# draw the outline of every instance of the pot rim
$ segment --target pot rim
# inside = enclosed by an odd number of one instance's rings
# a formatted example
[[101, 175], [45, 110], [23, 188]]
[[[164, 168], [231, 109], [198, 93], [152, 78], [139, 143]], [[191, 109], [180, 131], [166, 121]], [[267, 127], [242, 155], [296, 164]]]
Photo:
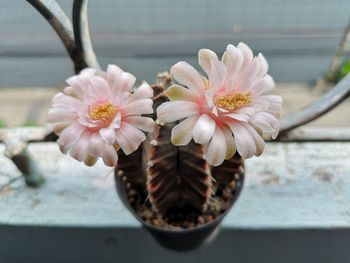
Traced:
[[[115, 175], [116, 183], [123, 183], [123, 188], [116, 186], [119, 197], [123, 203], [126, 207], [139, 222], [146, 227], [153, 230], [166, 233], [186, 234], [198, 231], [219, 224], [232, 208], [236, 202], [241, 193], [243, 187], [245, 174], [243, 172], [238, 180], [236, 192], [234, 196], [231, 201], [230, 205], [225, 211], [210, 222], [193, 227], [184, 229], [183, 228], [175, 229], [168, 229], [148, 223], [141, 218], [139, 216], [133, 208], [128, 201], [127, 195], [126, 194], [125, 183], [122, 179], [122, 176]], [[121, 189], [124, 193], [120, 193]]]

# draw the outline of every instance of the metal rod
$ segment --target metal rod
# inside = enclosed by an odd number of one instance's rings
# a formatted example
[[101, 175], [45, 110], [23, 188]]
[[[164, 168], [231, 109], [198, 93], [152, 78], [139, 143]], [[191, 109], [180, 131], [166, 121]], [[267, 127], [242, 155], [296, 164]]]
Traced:
[[274, 140], [270, 142], [350, 142], [350, 128], [346, 127], [301, 127], [288, 132], [279, 136], [277, 140]]
[[73, 22], [74, 36], [76, 43], [76, 45], [82, 56], [87, 65], [92, 68], [96, 68], [97, 70], [101, 70], [95, 54], [92, 44], [89, 30], [88, 19], [88, 14], [87, 10], [88, 0], [74, 0], [73, 7]]
[[301, 110], [287, 115], [281, 119], [280, 126], [280, 132], [281, 134], [294, 128], [298, 127], [302, 125], [310, 122], [316, 119], [331, 110], [339, 104], [350, 95], [350, 74], [349, 74], [333, 87], [333, 88], [320, 98], [305, 108]]
[[65, 47], [74, 65], [74, 69], [76, 73], [88, 66], [82, 55], [78, 49], [74, 38], [73, 27], [69, 19], [59, 5], [53, 0], [26, 0], [39, 11], [50, 24], [54, 30], [55, 30]]
[[34, 187], [38, 187], [44, 183], [45, 179], [42, 171], [37, 163], [32, 156], [32, 154], [28, 151], [27, 142], [27, 136], [22, 133], [21, 130], [17, 130], [17, 132], [13, 131], [12, 133], [7, 133], [0, 137], [4, 137], [3, 140], [5, 146], [5, 150], [4, 155], [10, 159], [15, 165], [24, 177], [25, 181], [28, 186]]

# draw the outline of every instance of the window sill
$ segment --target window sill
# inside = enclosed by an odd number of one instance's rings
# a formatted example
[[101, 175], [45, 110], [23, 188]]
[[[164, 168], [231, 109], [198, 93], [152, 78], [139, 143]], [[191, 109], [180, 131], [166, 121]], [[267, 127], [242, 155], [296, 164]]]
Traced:
[[[281, 262], [275, 256], [285, 256], [293, 251], [293, 255], [285, 262], [307, 262], [306, 259], [319, 262], [344, 262], [345, 255], [349, 259], [350, 227], [350, 142], [314, 142], [310, 143], [268, 143], [263, 156], [246, 161], [246, 181], [240, 198], [230, 214], [224, 219], [223, 232], [213, 244], [198, 254], [194, 252], [188, 254], [190, 259], [213, 262], [214, 255], [209, 256], [208, 252], [222, 253], [235, 259], [251, 260], [255, 257], [263, 260], [259, 262]], [[84, 262], [95, 262], [104, 257], [107, 262], [115, 260], [122, 262], [144, 260], [141, 256], [147, 257], [147, 263], [157, 256], [166, 256], [172, 254], [157, 246], [148, 234], [140, 230], [140, 225], [121, 204], [114, 189], [112, 173], [113, 169], [105, 167], [101, 161], [96, 166], [89, 168], [60, 153], [55, 143], [31, 143], [29, 149], [44, 171], [46, 178], [45, 184], [39, 189], [27, 188], [21, 178], [16, 180], [19, 174], [12, 162], [0, 154], [0, 184], [4, 183], [9, 178], [15, 179], [11, 184], [0, 191], [0, 240], [1, 254], [10, 262], [21, 262], [21, 258], [32, 259], [36, 262], [58, 262], [64, 258], [62, 251], [70, 250], [73, 257], [83, 253]], [[0, 144], [0, 152], [4, 152], [4, 146]], [[36, 250], [41, 247], [51, 252]], [[252, 248], [258, 254], [251, 255]]]

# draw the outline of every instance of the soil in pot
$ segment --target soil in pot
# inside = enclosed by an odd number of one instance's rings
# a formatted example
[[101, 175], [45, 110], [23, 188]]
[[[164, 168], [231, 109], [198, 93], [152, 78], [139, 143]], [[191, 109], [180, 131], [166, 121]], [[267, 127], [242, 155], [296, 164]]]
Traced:
[[196, 227], [211, 222], [224, 213], [228, 209], [230, 209], [234, 200], [238, 194], [238, 184], [242, 175], [236, 174], [234, 179], [232, 182], [221, 189], [217, 190], [214, 196], [210, 200], [203, 211], [200, 211], [190, 206], [180, 207], [170, 207], [164, 215], [163, 215], [156, 211], [156, 209], [152, 209], [152, 204], [148, 201], [146, 192], [137, 191], [128, 184], [126, 189], [129, 203], [138, 216], [147, 223], [156, 226], [166, 229], [187, 229]]

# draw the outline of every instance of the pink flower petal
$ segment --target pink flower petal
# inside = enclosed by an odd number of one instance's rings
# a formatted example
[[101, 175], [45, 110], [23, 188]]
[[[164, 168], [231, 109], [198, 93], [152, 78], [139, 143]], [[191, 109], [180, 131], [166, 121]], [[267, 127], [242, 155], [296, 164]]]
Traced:
[[125, 117], [124, 121], [127, 122], [133, 126], [144, 131], [149, 132], [153, 132], [154, 128], [154, 124], [155, 124], [152, 118], [147, 117], [135, 116], [129, 116]]
[[86, 68], [82, 70], [81, 70], [79, 74], [82, 75], [94, 76], [96, 73], [96, 69], [92, 68]]
[[192, 135], [195, 142], [201, 144], [207, 144], [213, 135], [215, 130], [216, 125], [214, 120], [206, 114], [204, 114], [199, 117], [193, 129]]
[[276, 139], [278, 137], [280, 126], [278, 121], [277, 126], [275, 130], [271, 135], [272, 137], [272, 139]]
[[228, 160], [232, 158], [236, 152], [236, 147], [234, 142], [234, 138], [233, 137], [232, 132], [229, 127], [223, 126], [221, 128], [224, 133], [224, 134], [226, 141], [226, 150], [225, 159]]
[[69, 91], [74, 94], [72, 95], [77, 98], [82, 99], [90, 84], [91, 76], [87, 74], [81, 74], [70, 77], [66, 81], [66, 83], [73, 88]]
[[251, 117], [249, 121], [252, 125], [260, 129], [262, 132], [267, 133], [274, 133], [276, 129], [278, 129], [279, 124], [279, 120], [276, 117], [269, 113], [265, 112], [259, 112], [251, 116]]
[[181, 61], [174, 65], [171, 69], [171, 73], [174, 77], [174, 79], [196, 93], [196, 94], [201, 95], [204, 91], [205, 89], [203, 80], [202, 80], [200, 75], [195, 68], [194, 68], [186, 62]]
[[198, 106], [196, 103], [185, 101], [171, 101], [169, 102], [165, 102], [160, 105], [157, 109], [157, 116], [160, 121], [165, 122], [173, 122], [187, 117], [198, 113]]
[[196, 94], [192, 91], [191, 90], [179, 85], [171, 85], [165, 92], [166, 96], [171, 100], [173, 101], [178, 100], [184, 100], [193, 101], [197, 98]]
[[85, 164], [89, 166], [90, 166], [94, 165], [96, 161], [96, 157], [102, 157], [104, 162], [107, 166], [111, 166], [113, 167], [116, 163], [118, 159], [118, 157], [113, 145], [109, 145], [108, 143], [104, 142], [102, 138], [100, 137], [99, 133], [93, 133], [90, 139], [88, 147], [88, 153], [89, 153], [84, 160]]
[[250, 117], [250, 116], [246, 114], [234, 113], [229, 113], [224, 115], [225, 117], [229, 117], [236, 120], [244, 122], [248, 122], [248, 121]]
[[68, 86], [64, 88], [63, 93], [66, 95], [78, 98], [79, 99], [83, 99], [78, 97], [80, 96], [76, 94], [76, 92], [74, 88], [70, 86]]
[[58, 141], [58, 144], [62, 145], [63, 147], [67, 149], [71, 147], [79, 138], [85, 129], [84, 126], [83, 126], [78, 123], [74, 123], [72, 124], [63, 130]]
[[53, 129], [56, 134], [59, 135], [63, 132], [62, 131], [70, 125], [73, 123], [58, 123], [54, 125]]
[[120, 81], [119, 86], [117, 90], [118, 93], [129, 91], [132, 89], [136, 81], [136, 80], [135, 76], [130, 73], [126, 72], [123, 72], [120, 77]]
[[253, 127], [248, 124], [242, 123], [242, 126], [249, 132], [255, 143], [256, 148], [256, 152], [253, 154], [256, 156], [260, 156], [263, 152], [265, 146], [265, 142], [261, 136]]
[[198, 60], [199, 64], [206, 73], [209, 74], [210, 70], [211, 62], [211, 60], [215, 60], [218, 61], [218, 57], [217, 57], [216, 53], [211, 50], [207, 49], [200, 49], [198, 53]]
[[237, 84], [239, 92], [240, 91], [246, 91], [250, 90], [253, 83], [253, 81], [259, 71], [259, 68], [260, 66], [258, 62], [257, 58], [254, 58], [250, 64], [247, 67], [242, 75], [239, 79], [240, 80], [236, 80], [238, 84]]
[[264, 77], [267, 72], [269, 67], [267, 62], [264, 56], [260, 53], [259, 53], [257, 58], [258, 60], [259, 66], [260, 64], [259, 68], [259, 72], [257, 74], [258, 77]]
[[253, 102], [249, 104], [246, 108], [250, 108], [254, 109], [254, 112], [263, 111], [267, 110], [268, 106], [268, 105], [265, 101], [261, 100], [261, 96], [259, 96], [258, 99], [254, 99]]
[[149, 114], [153, 113], [153, 109], [152, 104], [153, 106], [153, 100], [151, 99], [141, 99], [130, 103], [127, 105], [120, 108], [120, 112], [121, 110], [125, 116], [135, 115], [148, 114]]
[[77, 142], [72, 146], [69, 152], [70, 155], [75, 159], [81, 162], [82, 161], [87, 157], [88, 153], [88, 142], [92, 134], [86, 131], [85, 131], [81, 136]]
[[237, 150], [243, 159], [246, 159], [259, 154], [263, 151], [265, 143], [264, 142], [260, 135], [250, 126], [246, 124], [242, 123], [232, 122], [233, 123], [229, 123], [229, 126], [232, 131], [234, 135], [234, 139]]
[[99, 133], [101, 137], [104, 141], [110, 145], [114, 144], [114, 143], [116, 139], [115, 133], [114, 129], [107, 128], [103, 128], [99, 130]]
[[225, 65], [225, 64], [220, 61], [216, 60], [211, 60], [210, 63], [210, 70], [208, 75], [209, 77], [209, 82], [211, 86], [217, 89], [222, 88], [226, 80], [227, 74], [227, 69]]
[[70, 148], [65, 148], [62, 144], [58, 143], [60, 142], [58, 141], [57, 140], [59, 148], [62, 153], [67, 154], [69, 149]]
[[52, 101], [52, 108], [61, 108], [62, 110], [69, 111], [80, 112], [84, 111], [85, 106], [82, 101], [74, 97], [70, 96], [68, 96], [62, 93], [57, 93], [59, 94], [55, 95]]
[[212, 139], [209, 144], [207, 150], [205, 159], [209, 162], [208, 163], [214, 166], [218, 166], [218, 165], [222, 164], [225, 159], [226, 153], [227, 144], [226, 143], [226, 139], [223, 131], [217, 125], [216, 127]]
[[265, 76], [254, 83], [252, 89], [253, 94], [258, 95], [270, 91], [275, 88], [275, 83], [273, 79], [270, 75], [265, 75]]
[[104, 142], [102, 138], [98, 132], [96, 132], [91, 135], [88, 147], [88, 151], [90, 155], [98, 157], [98, 156], [102, 156], [101, 155], [104, 150]]
[[77, 120], [78, 116], [75, 112], [71, 112], [60, 109], [52, 108], [50, 109], [49, 109], [47, 121], [50, 123], [68, 123], [73, 122]]
[[102, 101], [109, 101], [112, 96], [112, 91], [107, 81], [101, 77], [97, 76], [93, 76], [91, 79], [91, 83], [88, 95], [94, 97], [94, 99]]
[[118, 106], [118, 107], [126, 105], [130, 103], [130, 93], [126, 91], [127, 92], [119, 92], [118, 95], [113, 96], [111, 100], [112, 104]]
[[123, 71], [121, 68], [115, 65], [108, 65], [106, 75], [106, 79], [108, 82], [112, 90], [113, 95], [114, 94], [117, 94], [117, 90], [119, 85], [120, 77]]
[[265, 102], [267, 106], [267, 111], [268, 111], [278, 116], [280, 115], [282, 111], [282, 107], [283, 99], [281, 96], [277, 95], [264, 95], [266, 96], [261, 96], [259, 99], [263, 102]]
[[235, 111], [235, 113], [239, 114], [250, 115], [254, 114], [256, 111], [256, 109], [252, 106], [247, 106], [240, 108]]
[[126, 155], [128, 155], [135, 151], [139, 146], [146, 138], [146, 137], [143, 132], [124, 121], [121, 128], [117, 130], [116, 137], [117, 142]]
[[118, 156], [116, 152], [116, 151], [113, 146], [106, 143], [105, 142], [103, 146], [104, 148], [102, 153], [101, 154], [101, 158], [102, 156], [105, 165], [110, 167], [114, 167], [116, 164], [118, 160]]
[[116, 129], [120, 127], [121, 125], [121, 116], [120, 112], [118, 112], [110, 124], [108, 128], [111, 129]]
[[140, 87], [136, 88], [134, 92], [130, 97], [130, 99], [129, 101], [131, 102], [142, 99], [151, 98], [153, 97], [153, 90], [148, 83], [143, 83]]
[[191, 141], [192, 137], [192, 132], [193, 128], [196, 123], [198, 116], [196, 115], [187, 118], [172, 128], [171, 140], [174, 145], [178, 145], [178, 146], [182, 145], [186, 145]]
[[89, 119], [89, 115], [87, 114], [85, 115], [83, 115], [79, 116], [78, 121], [79, 123], [87, 128], [95, 128], [100, 126], [101, 125], [101, 121], [97, 120], [93, 120]]
[[239, 49], [240, 49], [243, 55], [243, 62], [241, 67], [241, 71], [245, 69], [251, 62], [253, 58], [253, 53], [251, 49], [245, 44], [241, 42], [240, 42], [237, 47]]
[[227, 76], [230, 78], [234, 77], [240, 69], [242, 65], [243, 61], [243, 54], [240, 49], [237, 48], [230, 44], [230, 45], [227, 46], [227, 49], [226, 54], [223, 60], [223, 61], [226, 65], [227, 69]]
[[213, 109], [215, 109], [217, 108], [212, 106], [214, 106], [214, 96], [217, 91], [216, 89], [212, 88], [205, 91], [205, 98], [209, 108], [213, 107]]

